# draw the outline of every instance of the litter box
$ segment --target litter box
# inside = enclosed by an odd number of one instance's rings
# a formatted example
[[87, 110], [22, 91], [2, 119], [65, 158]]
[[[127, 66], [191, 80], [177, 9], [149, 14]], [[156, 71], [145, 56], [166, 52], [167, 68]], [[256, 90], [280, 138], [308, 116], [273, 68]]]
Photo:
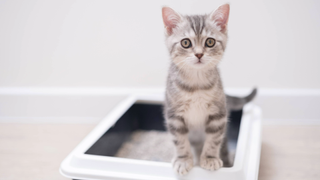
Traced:
[[[167, 141], [167, 133], [165, 133], [164, 120], [162, 114], [162, 105], [164, 98], [164, 93], [157, 94], [138, 94], [130, 96], [118, 104], [74, 150], [65, 158], [60, 167], [60, 172], [63, 176], [74, 179], [89, 180], [160, 180], [174, 180], [178, 179], [193, 180], [204, 180], [208, 179], [217, 180], [256, 180], [258, 176], [261, 142], [261, 113], [260, 108], [251, 103], [244, 106], [243, 110], [230, 112], [228, 131], [227, 135], [229, 151], [234, 154], [234, 162], [232, 167], [224, 167], [216, 171], [208, 171], [196, 166], [185, 176], [180, 176], [175, 173], [170, 162], [171, 158], [170, 151], [171, 140]], [[153, 146], [153, 153], [149, 154], [150, 146]], [[137, 151], [136, 153], [131, 153], [130, 150]]]

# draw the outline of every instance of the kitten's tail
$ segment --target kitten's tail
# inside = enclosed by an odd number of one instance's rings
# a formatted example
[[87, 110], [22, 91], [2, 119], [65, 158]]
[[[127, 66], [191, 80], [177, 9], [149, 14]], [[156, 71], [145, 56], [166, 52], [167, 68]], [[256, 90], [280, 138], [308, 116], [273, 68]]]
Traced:
[[230, 112], [230, 110], [233, 111], [241, 110], [245, 104], [253, 100], [257, 93], [257, 88], [254, 88], [250, 94], [245, 97], [238, 97], [226, 95], [227, 104], [227, 108]]

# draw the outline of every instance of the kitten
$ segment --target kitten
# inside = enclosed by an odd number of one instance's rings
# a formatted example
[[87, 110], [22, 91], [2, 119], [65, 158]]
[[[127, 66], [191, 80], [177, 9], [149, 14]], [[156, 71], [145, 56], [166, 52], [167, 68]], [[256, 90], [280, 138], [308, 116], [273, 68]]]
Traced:
[[227, 107], [228, 111], [235, 111], [242, 110], [244, 105], [249, 102], [253, 100], [255, 97], [257, 93], [257, 88], [254, 88], [250, 94], [244, 97], [238, 97], [227, 95], [226, 94]]
[[187, 174], [191, 170], [194, 165], [194, 161], [191, 147], [192, 143], [200, 153], [199, 165], [203, 168], [209, 170], [217, 170], [223, 166], [223, 162], [220, 157], [220, 150], [227, 146], [224, 140], [227, 123], [227, 114], [226, 99], [217, 66], [223, 56], [227, 41], [227, 25], [229, 13], [229, 5], [225, 4], [209, 15], [182, 16], [169, 7], [162, 7], [162, 15], [165, 27], [166, 40], [166, 44], [170, 53], [171, 63], [167, 80], [164, 114], [167, 128], [172, 136], [175, 147], [175, 156], [173, 160], [173, 166], [175, 171], [181, 175]]

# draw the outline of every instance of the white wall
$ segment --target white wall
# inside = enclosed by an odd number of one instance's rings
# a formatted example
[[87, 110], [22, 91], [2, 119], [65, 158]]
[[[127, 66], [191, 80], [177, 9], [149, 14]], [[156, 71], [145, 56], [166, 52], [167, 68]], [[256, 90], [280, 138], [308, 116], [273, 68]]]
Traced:
[[224, 83], [226, 87], [250, 87], [254, 86], [270, 88], [320, 88], [320, 1], [312, 0], [297, 1], [287, 0], [257, 0], [247, 1], [231, 0], [227, 1], [223, 0], [152, 1], [145, 0], [135, 1], [130, 0], [112, 1], [66, 1], [62, 0], [42, 1], [28, 1], [0, 1], [0, 87], [15, 86], [61, 86], [70, 87], [85, 86], [154, 87], [161, 87], [165, 85], [166, 74], [169, 62], [168, 55], [164, 43], [163, 26], [161, 16], [161, 7], [166, 4], [184, 14], [209, 13], [223, 3], [230, 2], [231, 6], [231, 13], [229, 23], [229, 44], [221, 68]]

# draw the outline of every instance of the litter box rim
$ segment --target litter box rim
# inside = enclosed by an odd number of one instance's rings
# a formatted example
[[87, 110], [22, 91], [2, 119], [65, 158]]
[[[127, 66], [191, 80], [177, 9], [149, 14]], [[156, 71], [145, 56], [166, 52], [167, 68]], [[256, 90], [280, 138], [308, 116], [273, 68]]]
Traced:
[[[79, 144], [62, 162], [60, 168], [60, 173], [65, 177], [77, 179], [104, 179], [108, 178], [117, 179], [155, 179], [179, 179], [180, 177], [172, 171], [171, 163], [139, 160], [115, 157], [91, 155], [85, 153], [134, 103], [154, 103], [158, 104], [164, 101], [164, 93], [145, 93], [143, 94], [134, 94], [129, 96], [115, 106], [112, 110]], [[248, 103], [243, 109], [243, 113], [240, 127], [235, 159], [233, 167], [227, 168], [222, 168], [216, 171], [212, 172], [203, 169], [199, 167], [194, 167], [184, 179], [196, 179], [209, 177], [212, 178], [216, 177], [222, 179], [226, 178], [245, 179], [257, 179], [260, 156], [261, 140], [261, 112], [260, 108], [252, 103]], [[253, 135], [249, 136], [252, 131]], [[254, 172], [251, 168], [255, 168]]]

